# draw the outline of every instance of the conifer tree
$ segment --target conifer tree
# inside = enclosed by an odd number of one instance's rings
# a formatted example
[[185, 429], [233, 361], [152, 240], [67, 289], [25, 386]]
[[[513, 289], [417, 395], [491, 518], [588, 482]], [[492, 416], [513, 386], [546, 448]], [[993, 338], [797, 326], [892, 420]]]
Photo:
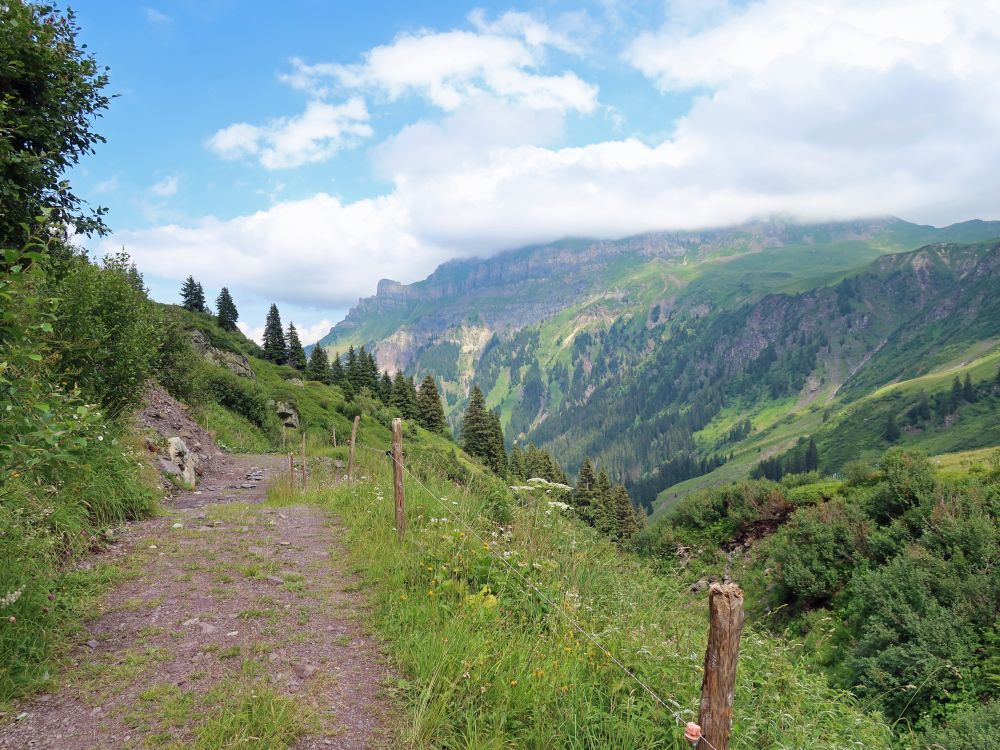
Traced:
[[279, 312], [276, 304], [272, 303], [267, 316], [263, 338], [264, 357], [269, 361], [279, 364], [284, 364], [287, 360], [287, 348]]
[[491, 423], [491, 419], [486, 409], [484, 396], [478, 386], [473, 386], [468, 405], [464, 414], [461, 429], [461, 443], [466, 452], [486, 463], [492, 452], [492, 445], [493, 441]]
[[509, 458], [509, 471], [512, 479], [523, 481], [527, 480], [525, 459], [523, 451], [515, 444], [512, 448]]
[[966, 373], [965, 379], [964, 381], [962, 395], [964, 400], [970, 403], [976, 402], [976, 394], [972, 382], [970, 373]]
[[920, 399], [918, 403], [917, 412], [918, 418], [925, 421], [930, 419], [931, 413], [930, 405], [927, 393], [925, 391], [921, 391]]
[[359, 365], [357, 352], [351, 344], [348, 350], [346, 360], [344, 367], [346, 379], [356, 393], [361, 387], [361, 371]]
[[324, 383], [329, 383], [331, 378], [331, 373], [328, 356], [324, 347], [317, 343], [311, 352], [307, 370], [308, 376], [312, 379]]
[[819, 469], [819, 451], [814, 439], [810, 438], [807, 450], [806, 450], [804, 466], [806, 472], [815, 471]]
[[951, 391], [951, 405], [953, 413], [957, 409], [962, 397], [962, 384], [960, 378], [956, 375], [953, 381]]
[[332, 357], [330, 359], [330, 382], [335, 385], [341, 386], [344, 384], [346, 377], [339, 352], [334, 352]]
[[436, 433], [443, 433], [446, 427], [445, 416], [438, 388], [432, 376], [428, 374], [423, 380], [417, 393], [416, 403], [417, 421], [423, 428]]
[[374, 396], [379, 393], [380, 378], [379, 370], [374, 355], [362, 346], [358, 353], [358, 387], [368, 388]]
[[182, 286], [181, 292], [182, 302], [182, 307], [187, 310], [193, 312], [205, 312], [207, 308], [203, 289], [200, 283], [196, 282], [192, 276], [188, 276]]
[[294, 324], [290, 323], [288, 327], [287, 338], [287, 345], [288, 349], [286, 363], [298, 370], [306, 370], [307, 362], [305, 353]]
[[504, 476], [507, 472], [507, 457], [505, 445], [505, 440], [499, 413], [495, 411], [488, 411], [487, 415], [489, 419], [490, 441], [490, 453], [487, 459], [487, 464], [499, 475]]
[[387, 371], [382, 373], [379, 383], [378, 394], [381, 401], [388, 407], [391, 403], [392, 394], [393, 388], [393, 380]]
[[595, 514], [595, 504], [597, 477], [595, 475], [590, 459], [586, 458], [581, 466], [576, 486], [571, 496], [571, 503], [574, 507], [579, 517], [589, 524], [594, 526]]
[[216, 314], [218, 323], [224, 330], [233, 331], [237, 330], [238, 312], [233, 300], [227, 288], [223, 287], [218, 296], [216, 302]]
[[890, 412], [887, 419], [885, 434], [885, 438], [888, 442], [893, 443], [900, 439], [901, 432], [897, 422], [896, 416], [894, 412]]
[[417, 418], [417, 403], [415, 390], [412, 387], [412, 381], [404, 375], [402, 371], [397, 371], [393, 381], [392, 393], [390, 401], [390, 405], [396, 408], [404, 419], [409, 420]]
[[616, 537], [620, 540], [627, 540], [639, 531], [640, 525], [639, 519], [625, 486], [619, 483], [611, 491], [611, 505], [615, 514]]
[[617, 515], [612, 505], [611, 486], [607, 471], [602, 468], [597, 477], [592, 505], [593, 511], [594, 527], [608, 536], [614, 537], [617, 525], [616, 520]]

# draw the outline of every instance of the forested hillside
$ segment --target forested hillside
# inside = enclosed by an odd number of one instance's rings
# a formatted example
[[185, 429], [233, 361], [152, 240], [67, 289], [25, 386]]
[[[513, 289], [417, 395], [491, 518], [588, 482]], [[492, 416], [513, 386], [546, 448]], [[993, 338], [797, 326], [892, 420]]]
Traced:
[[[442, 387], [453, 426], [473, 384], [481, 387], [489, 407], [498, 409], [509, 441], [544, 446], [573, 474], [588, 455], [607, 468], [613, 479], [626, 482], [635, 500], [652, 509], [657, 494], [672, 486], [723, 467], [724, 479], [738, 466], [745, 475], [758, 460], [782, 453], [823, 425], [821, 465], [831, 471], [853, 456], [833, 447], [859, 439], [859, 451], [882, 450], [888, 443], [852, 435], [847, 406], [881, 386], [950, 366], [967, 351], [988, 356], [1000, 324], [990, 287], [998, 282], [996, 243], [935, 243], [907, 253], [887, 254], [937, 238], [973, 239], [1000, 236], [997, 225], [976, 221], [939, 230], [890, 220], [816, 226], [773, 223], [711, 233], [649, 236], [613, 243], [570, 243], [526, 249], [484, 261], [453, 262], [410, 288], [384, 281], [376, 297], [361, 302], [322, 344], [331, 348], [364, 344], [388, 367], [400, 367], [410, 374], [433, 373]], [[980, 447], [996, 439], [988, 429], [976, 439], [968, 418], [958, 429], [936, 431], [935, 450]]]

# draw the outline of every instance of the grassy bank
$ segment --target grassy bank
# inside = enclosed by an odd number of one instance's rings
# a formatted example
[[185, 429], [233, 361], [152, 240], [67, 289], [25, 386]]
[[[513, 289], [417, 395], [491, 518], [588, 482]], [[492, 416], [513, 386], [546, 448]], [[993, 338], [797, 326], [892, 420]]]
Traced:
[[[321, 503], [343, 519], [350, 556], [372, 594], [374, 628], [385, 638], [403, 673], [399, 683], [410, 705], [402, 740], [412, 747], [465, 748], [684, 748], [680, 722], [696, 718], [706, 627], [706, 597], [688, 593], [678, 580], [658, 576], [549, 504], [558, 491], [522, 491], [516, 500], [502, 484], [450, 464], [446, 447], [423, 433], [407, 442], [408, 467], [421, 479], [406, 478], [408, 531], [403, 543], [397, 541], [393, 518], [391, 466], [380, 444], [362, 452], [361, 480], [352, 485], [318, 486], [305, 496], [278, 485], [272, 491], [273, 502], [311, 501]], [[863, 712], [849, 696], [829, 689], [821, 676], [806, 674], [796, 663], [794, 646], [751, 627], [744, 635], [735, 704], [733, 748], [890, 748], [890, 734], [877, 716]], [[626, 674], [600, 647], [614, 655], [637, 679]], [[588, 640], [574, 624], [601, 644]], [[640, 682], [665, 702], [665, 708]]]

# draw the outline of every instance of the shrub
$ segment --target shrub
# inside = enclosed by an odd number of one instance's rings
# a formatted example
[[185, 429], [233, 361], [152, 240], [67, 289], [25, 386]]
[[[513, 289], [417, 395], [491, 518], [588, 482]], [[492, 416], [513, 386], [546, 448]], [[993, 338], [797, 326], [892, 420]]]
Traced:
[[795, 512], [787, 524], [774, 535], [770, 555], [773, 563], [779, 603], [813, 606], [829, 601], [849, 580], [859, 556], [865, 533], [865, 517], [859, 509], [838, 500], [821, 503], [813, 507], [804, 507]]
[[106, 258], [100, 267], [82, 258], [70, 259], [51, 289], [51, 294], [59, 299], [55, 328], [60, 356], [59, 366], [64, 382], [70, 387], [78, 386], [86, 399], [101, 403], [112, 417], [124, 413], [139, 404], [147, 380], [158, 356], [160, 320], [153, 306], [142, 290], [136, 288], [127, 255], [122, 254]]
[[213, 401], [243, 417], [259, 427], [266, 430], [276, 425], [276, 418], [263, 392], [254, 382], [238, 376], [222, 367], [206, 366], [198, 372], [196, 390]]

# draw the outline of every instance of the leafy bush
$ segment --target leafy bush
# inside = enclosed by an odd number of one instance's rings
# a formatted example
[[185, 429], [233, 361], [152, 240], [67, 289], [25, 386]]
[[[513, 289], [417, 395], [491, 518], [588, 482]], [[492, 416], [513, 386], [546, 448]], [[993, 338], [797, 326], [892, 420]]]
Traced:
[[70, 260], [49, 292], [59, 300], [55, 329], [60, 354], [59, 365], [64, 382], [70, 387], [77, 386], [86, 398], [101, 403], [111, 416], [123, 414], [138, 404], [158, 355], [160, 321], [153, 305], [135, 283], [127, 256], [123, 254], [106, 258], [101, 267], [79, 257]]
[[196, 387], [197, 391], [222, 406], [245, 418], [257, 426], [265, 430], [276, 425], [276, 417], [268, 404], [268, 399], [260, 387], [254, 382], [236, 375], [222, 367], [207, 366], [198, 371]]
[[838, 500], [799, 509], [774, 536], [770, 548], [770, 557], [773, 561], [778, 603], [814, 606], [829, 601], [848, 581], [859, 558], [865, 534], [865, 516], [861, 510]]

